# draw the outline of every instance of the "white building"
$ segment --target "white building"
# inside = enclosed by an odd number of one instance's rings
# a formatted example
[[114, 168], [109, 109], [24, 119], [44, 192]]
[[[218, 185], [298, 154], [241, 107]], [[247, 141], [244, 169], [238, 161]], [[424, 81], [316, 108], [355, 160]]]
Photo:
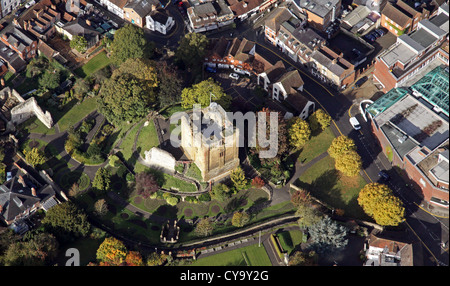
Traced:
[[103, 5], [106, 9], [123, 19], [124, 17], [124, 11], [123, 9], [126, 4], [127, 4], [128, 0], [100, 0], [100, 4]]
[[174, 19], [170, 16], [162, 9], [158, 9], [158, 10], [153, 11], [148, 15], [146, 17], [146, 26], [149, 30], [153, 31], [157, 31], [165, 35], [174, 27], [175, 23]]
[[0, 0], [0, 18], [2, 18], [6, 16], [12, 12], [18, 7], [21, 2], [20, 0]]

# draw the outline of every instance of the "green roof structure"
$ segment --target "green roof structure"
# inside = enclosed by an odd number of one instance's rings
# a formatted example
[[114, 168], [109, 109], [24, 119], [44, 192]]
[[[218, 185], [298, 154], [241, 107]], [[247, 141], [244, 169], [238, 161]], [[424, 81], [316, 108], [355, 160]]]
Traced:
[[440, 108], [445, 115], [449, 116], [449, 72], [448, 67], [446, 68], [438, 66], [424, 76], [418, 81], [410, 87], [414, 94], [418, 93], [426, 100], [430, 103]]
[[408, 94], [408, 90], [403, 88], [394, 88], [392, 89], [382, 96], [369, 106], [368, 106], [366, 111], [370, 113], [373, 117], [375, 117], [380, 113], [381, 113], [388, 108]]

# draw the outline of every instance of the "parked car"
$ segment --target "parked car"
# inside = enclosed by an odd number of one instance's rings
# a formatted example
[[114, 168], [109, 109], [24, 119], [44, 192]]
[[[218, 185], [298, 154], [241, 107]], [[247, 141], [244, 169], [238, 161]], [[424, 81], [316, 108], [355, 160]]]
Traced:
[[23, 7], [21, 8], [19, 8], [15, 13], [15, 17], [18, 17], [27, 9]]
[[356, 80], [355, 87], [359, 87], [363, 85], [368, 79], [367, 76], [365, 76], [361, 78], [357, 81]]
[[380, 29], [376, 29], [375, 32], [379, 34], [381, 38], [383, 35], [385, 35], [385, 34], [384, 30]]
[[37, 3], [35, 2], [37, 1], [33, 0], [25, 4], [25, 8], [27, 9]]
[[372, 31], [371, 34], [375, 39], [377, 39], [382, 36], [375, 31]]
[[8, 181], [12, 179], [12, 173], [11, 172], [7, 172], [6, 175], [6, 181]]
[[378, 175], [382, 180], [387, 181], [391, 178], [390, 177], [387, 173], [388, 172], [382, 171], [381, 170], [378, 174]]
[[238, 80], [239, 79], [239, 75], [236, 73], [230, 73], [229, 77], [235, 80]]
[[215, 73], [218, 71], [214, 68], [208, 66], [207, 65], [205, 69], [207, 72]]
[[366, 40], [370, 42], [373, 42], [377, 39], [371, 34], [367, 34], [364, 36]]
[[355, 130], [357, 130], [361, 129], [361, 127], [358, 120], [357, 121], [356, 117], [351, 117], [349, 121], [350, 121], [350, 123]]

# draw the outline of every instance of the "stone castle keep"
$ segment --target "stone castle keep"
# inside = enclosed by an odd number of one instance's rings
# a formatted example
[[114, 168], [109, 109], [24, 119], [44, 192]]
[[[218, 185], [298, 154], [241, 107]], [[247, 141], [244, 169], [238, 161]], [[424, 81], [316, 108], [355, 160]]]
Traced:
[[239, 166], [239, 150], [238, 145], [239, 135], [239, 131], [228, 118], [224, 109], [216, 103], [212, 102], [208, 107], [201, 109], [195, 110], [186, 117], [181, 117], [181, 146], [186, 156], [195, 163], [200, 170], [204, 181], [221, 178], [226, 176], [234, 169]]

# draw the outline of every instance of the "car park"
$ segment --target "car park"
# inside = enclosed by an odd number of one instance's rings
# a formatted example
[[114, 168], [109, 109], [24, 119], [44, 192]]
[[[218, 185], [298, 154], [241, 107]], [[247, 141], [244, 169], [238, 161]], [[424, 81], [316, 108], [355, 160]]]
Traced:
[[355, 87], [359, 87], [363, 85], [368, 79], [367, 76], [365, 76], [361, 78], [355, 83]]
[[238, 80], [239, 79], [239, 75], [236, 73], [232, 73], [228, 76], [231, 78], [235, 80]]
[[350, 121], [350, 123], [355, 130], [357, 130], [361, 129], [361, 127], [358, 120], [357, 121], [356, 117], [351, 117], [349, 121]]

